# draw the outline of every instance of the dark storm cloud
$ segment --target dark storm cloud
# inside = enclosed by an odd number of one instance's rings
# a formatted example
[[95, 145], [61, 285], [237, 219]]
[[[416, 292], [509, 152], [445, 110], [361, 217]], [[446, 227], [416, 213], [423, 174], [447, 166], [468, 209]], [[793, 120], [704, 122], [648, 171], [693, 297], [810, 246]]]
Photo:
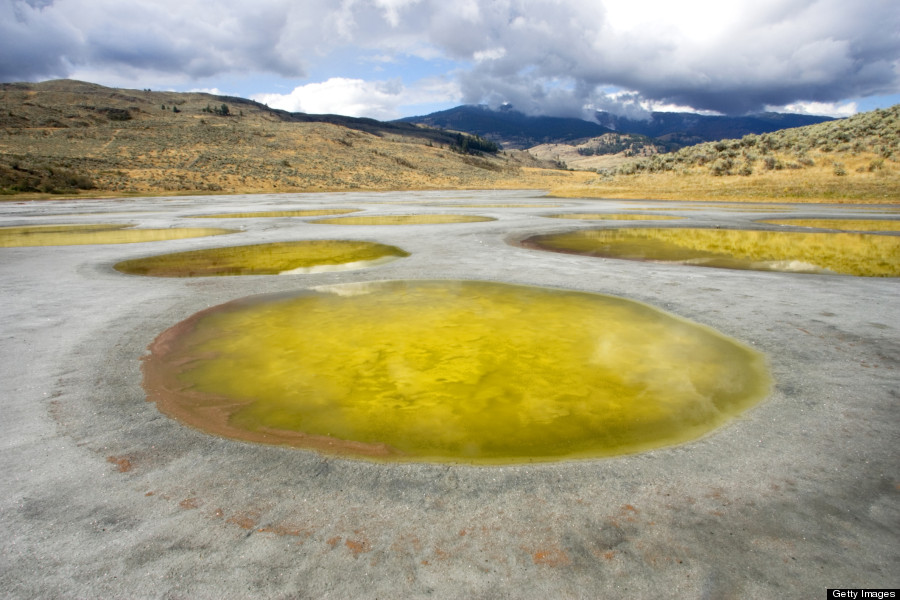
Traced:
[[67, 60], [77, 57], [79, 42], [79, 33], [63, 19], [50, 15], [41, 15], [41, 3], [0, 0], [0, 80], [9, 81], [42, 77], [52, 77], [65, 76], [71, 67]]
[[[733, 0], [723, 3], [710, 0], [617, 0], [523, 0], [344, 0], [327, 4], [310, 0], [221, 0], [215, 3], [183, 0], [0, 0], [0, 80], [33, 80], [81, 72], [154, 73], [198, 80], [228, 73], [272, 73], [295, 78], [339, 49], [386, 55], [440, 56], [458, 61], [463, 66], [454, 74], [465, 102], [510, 102], [526, 112], [575, 115], [589, 109], [635, 110], [641, 102], [649, 101], [736, 114], [797, 102], [830, 102], [900, 91], [900, 12], [896, 0]], [[622, 23], [623, 9], [635, 23]]]
[[[818, 1], [773, 3], [766, 9], [748, 10], [749, 16], [697, 40], [673, 30], [644, 35], [619, 31], [604, 22], [602, 14], [566, 19], [566, 15], [526, 13], [516, 27], [484, 28], [495, 33], [491, 43], [506, 50], [502, 57], [483, 61], [461, 76], [462, 89], [467, 101], [498, 96], [531, 111], [564, 110], [580, 103], [589, 106], [601, 103], [599, 91], [608, 86], [637, 92], [642, 99], [734, 114], [760, 110], [769, 105], [782, 105], [798, 101], [832, 102], [859, 96], [894, 93], [900, 90], [900, 9], [894, 0], [863, 0], [853, 3], [826, 0]], [[561, 102], [565, 93], [558, 86], [568, 84], [570, 102]]]
[[303, 47], [283, 38], [293, 10], [291, 3], [207, 2], [162, 0], [0, 0], [0, 79], [6, 81], [65, 76], [78, 69], [164, 72], [196, 78], [231, 72], [269, 71], [286, 76], [302, 76]]

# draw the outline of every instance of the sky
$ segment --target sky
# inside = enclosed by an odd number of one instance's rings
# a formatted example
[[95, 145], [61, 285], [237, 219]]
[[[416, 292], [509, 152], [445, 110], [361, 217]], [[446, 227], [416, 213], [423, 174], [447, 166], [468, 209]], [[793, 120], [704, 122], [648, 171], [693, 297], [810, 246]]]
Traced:
[[0, 0], [0, 82], [70, 78], [116, 87], [181, 91], [204, 91], [253, 99], [289, 111], [370, 117], [385, 120], [429, 113], [463, 104], [510, 105], [527, 114], [590, 118], [597, 109], [643, 119], [654, 109], [737, 115], [768, 111], [844, 116], [900, 103], [900, 0], [454, 0], [47, 0]]

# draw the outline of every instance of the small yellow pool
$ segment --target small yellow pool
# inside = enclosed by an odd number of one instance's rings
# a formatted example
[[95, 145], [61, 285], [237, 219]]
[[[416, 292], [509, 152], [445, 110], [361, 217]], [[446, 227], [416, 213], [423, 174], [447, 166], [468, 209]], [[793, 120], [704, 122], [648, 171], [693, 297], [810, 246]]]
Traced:
[[308, 273], [362, 268], [409, 256], [407, 252], [396, 247], [372, 242], [341, 240], [312, 240], [214, 248], [159, 255], [123, 261], [116, 264], [115, 268], [123, 273], [162, 277], [182, 277]]
[[851, 233], [816, 233], [744, 230], [703, 229], [674, 227], [670, 228], [616, 228], [581, 230], [564, 233], [533, 236], [522, 241], [520, 245], [537, 249], [603, 257], [733, 269], [811, 273], [825, 273], [879, 277], [900, 276], [900, 236], [893, 236]]
[[130, 224], [79, 224], [75, 225], [53, 225], [10, 227], [0, 228], [0, 247], [56, 246], [77, 245], [123, 244], [172, 240], [234, 233], [238, 230], [215, 228], [177, 228], [155, 229], [136, 229]]

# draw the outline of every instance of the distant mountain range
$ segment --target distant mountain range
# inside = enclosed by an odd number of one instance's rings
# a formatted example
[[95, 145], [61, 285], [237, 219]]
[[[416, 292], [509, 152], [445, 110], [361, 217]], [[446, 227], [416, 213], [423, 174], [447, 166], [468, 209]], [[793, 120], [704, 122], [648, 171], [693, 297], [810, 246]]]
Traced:
[[766, 133], [789, 128], [805, 126], [833, 120], [829, 117], [778, 113], [765, 113], [740, 117], [702, 115], [694, 113], [652, 112], [646, 120], [630, 119], [603, 112], [596, 112], [596, 122], [582, 119], [526, 115], [509, 106], [497, 110], [481, 105], [464, 105], [458, 107], [421, 116], [408, 117], [397, 121], [474, 134], [499, 143], [505, 148], [528, 148], [541, 144], [571, 144], [608, 133], [635, 134], [656, 139], [670, 147], [687, 146], [708, 141], [739, 138], [745, 135]]
[[738, 117], [702, 115], [694, 113], [652, 112], [648, 120], [638, 120], [621, 117], [606, 112], [598, 111], [595, 117], [600, 124], [621, 133], [639, 134], [665, 141], [677, 142], [682, 145], [691, 145], [702, 142], [741, 138], [746, 135], [768, 133], [780, 130], [811, 125], [833, 120], [832, 117], [769, 112]]
[[599, 136], [612, 132], [609, 128], [577, 118], [566, 118], [543, 116], [528, 116], [510, 108], [494, 110], [482, 105], [465, 105], [427, 115], [410, 117], [398, 120], [399, 122], [420, 124], [436, 128], [474, 134], [501, 144], [505, 148], [523, 149], [545, 143], [565, 143]]

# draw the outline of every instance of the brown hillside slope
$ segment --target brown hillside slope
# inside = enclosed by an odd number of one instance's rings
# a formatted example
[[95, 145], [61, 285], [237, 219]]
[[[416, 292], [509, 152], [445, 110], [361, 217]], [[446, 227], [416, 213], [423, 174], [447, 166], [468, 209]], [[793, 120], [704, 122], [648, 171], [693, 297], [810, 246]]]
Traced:
[[585, 174], [535, 167], [546, 166], [518, 153], [476, 156], [451, 151], [448, 138], [437, 131], [393, 130], [390, 125], [354, 120], [353, 129], [336, 123], [352, 120], [333, 116], [333, 122], [301, 122], [305, 117], [277, 111], [247, 100], [203, 94], [114, 89], [83, 82], [60, 80], [34, 84], [0, 84], [0, 188], [7, 193], [24, 190], [54, 193], [105, 195], [212, 192], [226, 193], [428, 189], [439, 188], [546, 188], [585, 181]]
[[582, 141], [576, 144], [543, 144], [529, 148], [527, 152], [541, 160], [554, 161], [564, 164], [568, 168], [579, 170], [597, 170], [614, 169], [632, 160], [638, 156], [651, 156], [665, 151], [665, 147], [644, 136], [630, 134], [610, 133]]

